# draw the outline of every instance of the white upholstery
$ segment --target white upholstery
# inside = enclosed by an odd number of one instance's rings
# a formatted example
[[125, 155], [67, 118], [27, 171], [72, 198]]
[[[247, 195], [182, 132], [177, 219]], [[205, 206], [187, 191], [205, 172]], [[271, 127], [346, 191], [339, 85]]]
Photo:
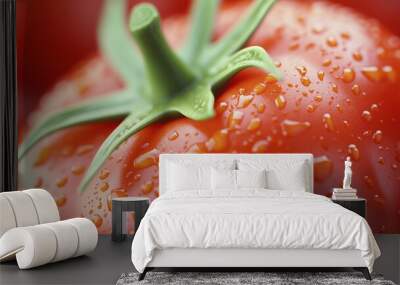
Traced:
[[0, 197], [0, 237], [7, 231], [17, 226], [16, 224], [16, 220], [10, 202], [5, 197], [1, 196]]
[[175, 163], [189, 167], [198, 166], [209, 166], [226, 169], [244, 169], [239, 167], [238, 166], [238, 162], [242, 160], [267, 162], [272, 163], [279, 161], [284, 161], [290, 163], [304, 162], [305, 187], [305, 191], [313, 193], [313, 155], [308, 153], [296, 154], [190, 154], [184, 153], [186, 154], [161, 154], [159, 160], [159, 191], [161, 195], [170, 190], [166, 187], [170, 178], [169, 171], [169, 166], [171, 163]]
[[90, 220], [83, 218], [77, 218], [64, 221], [71, 224], [76, 230], [78, 234], [78, 247], [74, 255], [74, 257], [82, 255], [95, 249], [98, 239], [98, 235], [97, 230], [94, 224]]
[[63, 221], [59, 221], [59, 213], [55, 202], [50, 193], [42, 189], [31, 189], [29, 190], [0, 193], [0, 261], [4, 261], [16, 258], [18, 265], [20, 269], [26, 269], [61, 260], [82, 255], [94, 250], [97, 244], [98, 238], [97, 230], [93, 222], [85, 218], [76, 218]]
[[38, 216], [34, 205], [32, 200], [28, 194], [19, 191], [14, 192], [4, 192], [0, 194], [7, 199], [11, 206], [16, 223], [17, 227], [31, 226], [39, 223]]
[[26, 269], [45, 264], [51, 262], [57, 249], [57, 244], [52, 231], [48, 228], [41, 225], [34, 226], [15, 228], [8, 231], [4, 234], [0, 240], [0, 259], [10, 260], [16, 257], [18, 265], [20, 269]]
[[53, 198], [49, 192], [42, 189], [28, 189], [21, 192], [28, 194], [34, 203], [37, 215], [39, 220], [39, 224], [54, 222], [60, 220], [60, 218], [57, 206]]
[[78, 233], [73, 226], [65, 221], [61, 222], [50, 223], [42, 226], [51, 230], [52, 234], [55, 238], [57, 246], [52, 261], [54, 262], [69, 258], [74, 256], [78, 249], [78, 244], [79, 240]]
[[209, 176], [211, 173], [211, 178], [212, 184], [211, 182], [211, 187], [213, 190], [224, 189], [228, 189], [235, 190], [236, 188], [236, 175], [235, 170], [225, 169], [221, 169], [211, 168], [211, 170]]
[[203, 167], [193, 166], [189, 167], [185, 165], [181, 165], [176, 163], [171, 163], [168, 168], [169, 175], [168, 184], [165, 186], [172, 191], [184, 191], [188, 189], [209, 189], [211, 182], [210, 177], [211, 167]]
[[277, 190], [303, 191], [304, 192], [308, 184], [306, 165], [304, 160], [288, 159], [256, 159], [250, 157], [248, 158], [238, 159], [238, 170], [249, 170], [255, 171], [263, 169], [267, 170], [267, 188]]
[[237, 187], [240, 188], [267, 188], [267, 177], [266, 173], [267, 173], [265, 169], [261, 170], [253, 170], [249, 171], [245, 170], [236, 170]]

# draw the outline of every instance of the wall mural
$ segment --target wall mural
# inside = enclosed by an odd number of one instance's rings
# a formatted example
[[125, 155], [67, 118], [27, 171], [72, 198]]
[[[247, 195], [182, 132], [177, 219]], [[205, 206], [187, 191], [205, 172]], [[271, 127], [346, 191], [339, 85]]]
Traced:
[[[18, 28], [18, 54], [20, 114], [19, 188], [38, 187], [46, 189], [55, 197], [63, 219], [78, 216], [91, 217], [101, 233], [111, 233], [111, 198], [132, 195], [158, 197], [158, 157], [160, 153], [190, 152], [197, 153], [287, 153], [309, 152], [314, 154], [315, 193], [330, 196], [333, 187], [341, 187], [343, 179], [343, 162], [346, 156], [351, 156], [353, 173], [352, 183], [359, 195], [368, 199], [368, 221], [375, 232], [400, 233], [400, 44], [398, 19], [391, 20], [385, 7], [374, 10], [376, 21], [358, 11], [371, 12], [369, 1], [343, 1], [352, 7], [339, 6], [338, 1], [280, 1], [273, 5], [272, 1], [225, 1], [218, 7], [199, 0], [194, 6], [193, 18], [189, 16], [189, 1], [152, 1], [160, 11], [162, 30], [156, 23], [143, 28], [142, 20], [159, 16], [154, 7], [148, 4], [136, 6], [138, 1], [57, 1], [57, 7], [48, 0], [42, 1], [40, 9], [33, 1], [25, 0], [17, 2]], [[400, 3], [388, 1], [394, 12]]]

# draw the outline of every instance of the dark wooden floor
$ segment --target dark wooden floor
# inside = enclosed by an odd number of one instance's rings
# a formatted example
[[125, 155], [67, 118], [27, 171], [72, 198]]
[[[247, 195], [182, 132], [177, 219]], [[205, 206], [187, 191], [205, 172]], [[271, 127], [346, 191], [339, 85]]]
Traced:
[[115, 284], [122, 273], [135, 271], [130, 258], [131, 248], [131, 239], [120, 243], [113, 243], [110, 236], [100, 236], [98, 245], [95, 251], [91, 253], [87, 256], [83, 256], [27, 270], [19, 270], [16, 262], [0, 263], [0, 285], [33, 284], [100, 284]]
[[[112, 242], [110, 236], [100, 236], [98, 245], [95, 251], [88, 255], [28, 270], [19, 270], [16, 262], [0, 263], [0, 285], [35, 284], [78, 284], [82, 285], [87, 284], [115, 284], [119, 277], [122, 273], [135, 271], [130, 259], [131, 249], [131, 240], [127, 240], [119, 243]], [[400, 280], [399, 260], [400, 256], [400, 235], [382, 235], [376, 237], [382, 252], [382, 256], [377, 260], [374, 268], [374, 272], [382, 274], [388, 279], [393, 281], [397, 284]], [[307, 271], [319, 270], [315, 268], [304, 270]], [[179, 269], [183, 271], [187, 270], [191, 271], [194, 269]], [[300, 268], [296, 270], [292, 269], [288, 271], [303, 270]], [[331, 271], [342, 271], [336, 268]], [[280, 271], [275, 268], [273, 271]]]

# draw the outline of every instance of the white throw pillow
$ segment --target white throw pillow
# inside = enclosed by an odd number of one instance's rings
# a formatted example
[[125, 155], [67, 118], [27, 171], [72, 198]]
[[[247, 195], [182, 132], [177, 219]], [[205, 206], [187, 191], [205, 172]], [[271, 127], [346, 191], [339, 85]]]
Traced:
[[295, 161], [297, 160], [259, 160], [242, 159], [238, 160], [238, 170], [255, 170], [266, 169], [267, 183], [267, 189], [279, 190], [300, 191], [306, 191], [307, 187], [306, 170], [307, 172], [305, 161], [301, 160]]
[[226, 169], [220, 169], [212, 168], [211, 173], [212, 189], [215, 190], [221, 189], [228, 190], [235, 190], [236, 188], [236, 170]]
[[267, 188], [267, 177], [266, 173], [267, 173], [265, 169], [261, 170], [235, 170], [236, 174], [237, 188]]
[[167, 179], [167, 187], [168, 191], [182, 191], [194, 189], [211, 189], [211, 181], [210, 177], [211, 173], [211, 167], [201, 166], [202, 167], [194, 166], [187, 167], [189, 166], [173, 163], [169, 163], [167, 171], [168, 174]]

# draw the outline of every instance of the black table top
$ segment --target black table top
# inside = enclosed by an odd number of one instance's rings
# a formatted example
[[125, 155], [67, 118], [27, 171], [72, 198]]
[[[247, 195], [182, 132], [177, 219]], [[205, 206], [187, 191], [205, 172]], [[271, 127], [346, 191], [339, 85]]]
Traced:
[[112, 198], [113, 201], [124, 202], [136, 202], [145, 201], [149, 201], [151, 200], [147, 197], [142, 197], [130, 196], [128, 197], [118, 197]]

